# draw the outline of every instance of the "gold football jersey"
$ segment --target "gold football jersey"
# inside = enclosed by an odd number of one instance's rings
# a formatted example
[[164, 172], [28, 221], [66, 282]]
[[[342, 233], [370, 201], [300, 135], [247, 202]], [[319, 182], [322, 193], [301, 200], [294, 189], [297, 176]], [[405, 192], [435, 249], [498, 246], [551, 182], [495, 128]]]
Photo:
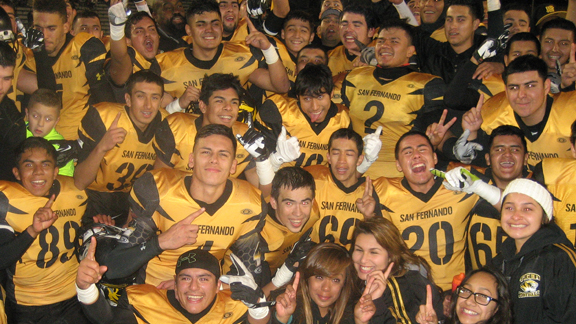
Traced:
[[276, 212], [269, 206], [269, 213], [266, 217], [266, 222], [262, 231], [262, 237], [266, 243], [265, 252], [265, 259], [268, 263], [272, 274], [281, 266], [290, 253], [294, 245], [306, 231], [307, 231], [316, 223], [319, 218], [319, 213], [317, 204], [313, 204], [309, 220], [306, 223], [302, 228], [300, 232], [296, 233], [291, 232], [287, 227], [283, 225], [274, 216], [270, 215]]
[[90, 107], [82, 121], [80, 129], [80, 137], [84, 144], [80, 157], [79, 162], [83, 161], [101, 140], [118, 114], [122, 113], [117, 126], [125, 129], [127, 133], [123, 142], [117, 145], [111, 150], [106, 153], [101, 163], [95, 181], [87, 188], [101, 192], [129, 192], [135, 180], [153, 167], [156, 157], [152, 144], [152, 140], [156, 129], [160, 124], [163, 114], [167, 114], [162, 108], [144, 132], [135, 127], [128, 114], [128, 108], [122, 104], [110, 103], [101, 103]]
[[434, 31], [430, 36], [432, 38], [441, 42], [447, 42], [447, 39], [445, 33], [445, 27], [443, 26]]
[[[174, 291], [160, 290], [154, 286], [145, 284], [143, 285], [134, 285], [126, 288], [128, 300], [129, 304], [133, 307], [136, 320], [140, 323], [190, 323], [190, 320], [186, 317], [177, 309], [173, 305], [168, 298], [168, 294]], [[207, 314], [195, 323], [200, 324], [213, 324], [211, 323], [228, 324], [242, 323], [247, 311], [247, 307], [240, 301], [233, 300], [230, 296], [232, 292], [228, 291], [218, 291], [214, 304]]]
[[[60, 52], [58, 58], [52, 67], [58, 88], [57, 93], [62, 97], [62, 108], [59, 121], [56, 126], [56, 130], [67, 140], [77, 139], [80, 123], [88, 108], [90, 95], [90, 82], [106, 82], [102, 68], [105, 59], [106, 51], [104, 46], [100, 40], [87, 33], [80, 33], [71, 39]], [[26, 64], [27, 68], [35, 72], [37, 66], [33, 60], [29, 60]]]
[[353, 62], [356, 57], [355, 55], [349, 53], [344, 46], [345, 45], [341, 45], [328, 52], [328, 66], [331, 70], [333, 77], [343, 72], [350, 72], [353, 68]]
[[[317, 166], [305, 167], [313, 176], [316, 183], [316, 194], [315, 202], [318, 206], [319, 210], [320, 218], [314, 226], [311, 236], [313, 241], [318, 242], [332, 242], [340, 245], [350, 250], [355, 227], [358, 222], [364, 220], [363, 214], [357, 209], [356, 202], [357, 198], [362, 198], [365, 188], [365, 177], [360, 178], [356, 184], [349, 188], [344, 187], [341, 182], [334, 179], [329, 168], [325, 166]], [[378, 200], [375, 191], [374, 193], [375, 199]]]
[[426, 259], [431, 267], [435, 283], [445, 290], [451, 289], [453, 276], [465, 272], [465, 248], [469, 213], [479, 199], [477, 195], [451, 192], [442, 185], [442, 180], [438, 179], [426, 195], [412, 191], [404, 178], [380, 178], [373, 181], [374, 189], [380, 199], [383, 215], [396, 225], [410, 250]]
[[[226, 185], [225, 193], [213, 204], [207, 206], [207, 211], [196, 218], [192, 223], [198, 225], [198, 235], [196, 243], [192, 245], [187, 245], [175, 250], [167, 250], [149, 261], [146, 268], [146, 283], [156, 286], [164, 281], [173, 279], [174, 270], [178, 257], [183, 253], [191, 249], [200, 248], [207, 250], [220, 260], [224, 260], [223, 273], [227, 272], [230, 268], [231, 263], [229, 255], [233, 252], [237, 255], [247, 264], [247, 259], [258, 255], [259, 233], [264, 225], [266, 207], [262, 205], [260, 191], [246, 181], [230, 178]], [[132, 211], [139, 217], [151, 217], [158, 231], [165, 232], [173, 225], [196, 211], [207, 204], [194, 200], [190, 195], [191, 176], [187, 173], [177, 170], [164, 168], [148, 172], [136, 182], [130, 197]]]
[[[75, 187], [73, 178], [64, 176], [58, 176], [50, 191], [50, 197], [53, 193], [56, 197], [51, 209], [58, 215], [58, 219], [49, 227], [42, 231], [22, 256], [18, 262], [8, 270], [7, 295], [10, 300], [20, 305], [31, 306], [49, 305], [69, 299], [76, 295], [75, 284], [76, 274], [78, 266], [76, 244], [77, 231], [81, 224], [81, 218], [86, 210], [87, 195], [83, 190], [79, 190]], [[44, 207], [50, 198], [44, 197], [36, 197], [18, 183], [12, 182], [0, 181], [0, 228], [9, 230], [20, 236], [32, 224], [34, 215], [38, 209]]]
[[[572, 92], [566, 92], [555, 95], [549, 116], [545, 126], [538, 138], [533, 142], [527, 138], [528, 162], [531, 169], [544, 158], [571, 158], [569, 137], [570, 139], [570, 126], [574, 121], [574, 110], [572, 104], [576, 95]], [[482, 109], [482, 114], [483, 122], [481, 127], [488, 135], [497, 127], [503, 125], [510, 125], [522, 128], [517, 121], [515, 114], [508, 101], [505, 92], [495, 96], [486, 102]], [[529, 130], [523, 129], [525, 135]]]
[[545, 183], [548, 189], [553, 195], [555, 199], [553, 200], [554, 216], [555, 221], [559, 227], [563, 230], [570, 241], [576, 244], [576, 160], [572, 159], [547, 159], [542, 160], [542, 167]]
[[406, 74], [392, 81], [386, 80], [381, 80], [377, 73], [379, 68], [373, 67], [360, 67], [355, 69], [347, 75], [342, 88], [343, 103], [350, 108], [350, 116], [354, 130], [363, 137], [369, 133], [373, 133], [379, 126], [383, 127], [381, 136], [382, 146], [378, 158], [367, 171], [365, 175], [374, 179], [381, 176], [392, 177], [401, 177], [402, 173], [397, 170], [394, 152], [395, 146], [399, 138], [413, 127], [413, 123], [419, 114], [423, 114], [427, 107], [434, 105], [443, 100], [443, 90], [444, 84], [441, 79], [433, 75], [415, 72]]
[[[350, 119], [347, 108], [342, 105], [332, 104], [324, 122], [312, 124], [309, 119], [300, 108], [297, 99], [284, 95], [277, 94], [270, 97], [265, 103], [256, 118], [259, 121], [276, 132], [283, 126], [286, 128], [287, 133], [290, 137], [295, 136], [298, 138], [301, 154], [298, 159], [285, 165], [302, 167], [320, 164], [326, 164], [326, 157], [328, 150], [328, 141], [333, 132], [341, 128], [348, 128], [350, 124]], [[271, 115], [270, 111], [275, 111]]]
[[[202, 124], [202, 116], [185, 113], [175, 113], [166, 117], [156, 131], [156, 135], [153, 141], [153, 145], [158, 158], [165, 164], [178, 170], [191, 173], [192, 169], [189, 166], [189, 157], [193, 150], [196, 135], [198, 130]], [[230, 176], [234, 177], [238, 177], [246, 168], [253, 159], [241, 144], [237, 142], [236, 159], [238, 164], [235, 173]], [[235, 122], [232, 128], [234, 134], [244, 135], [249, 128], [246, 124], [239, 122]]]
[[181, 48], [158, 55], [157, 60], [161, 69], [161, 75], [165, 83], [165, 91], [175, 98], [179, 98], [185, 91], [188, 86], [193, 86], [199, 89], [201, 88], [202, 81], [206, 74], [221, 73], [233, 73], [238, 76], [241, 84], [245, 87], [251, 73], [257, 69], [262, 61], [262, 55], [260, 50], [256, 50], [244, 44], [229, 42], [224, 42], [220, 46], [213, 60], [209, 61], [201, 61], [192, 56], [191, 48]]
[[14, 70], [14, 76], [12, 80], [11, 88], [6, 95], [13, 100], [18, 110], [22, 112], [22, 101], [25, 94], [17, 88], [18, 77], [25, 65], [28, 60], [35, 60], [31, 50], [27, 48], [23, 45], [21, 39], [11, 44], [16, 53], [16, 64]]

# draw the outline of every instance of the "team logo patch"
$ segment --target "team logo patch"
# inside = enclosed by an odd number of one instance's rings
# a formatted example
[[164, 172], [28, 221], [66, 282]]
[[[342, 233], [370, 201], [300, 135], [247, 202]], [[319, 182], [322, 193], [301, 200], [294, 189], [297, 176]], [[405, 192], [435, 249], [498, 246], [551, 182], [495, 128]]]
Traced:
[[567, 140], [564, 138], [558, 138], [558, 142], [561, 143], [566, 143]]
[[238, 57], [234, 60], [237, 62], [240, 62], [245, 60], [245, 58], [243, 57]]
[[236, 155], [237, 160], [238, 159], [240, 159], [244, 158], [244, 154], [240, 154]]
[[83, 199], [85, 198], [81, 195], [77, 195], [76, 198], [79, 199]]
[[79, 56], [78, 55], [74, 55], [70, 58], [73, 60], [78, 60], [79, 58]]
[[522, 290], [518, 292], [518, 298], [539, 297], [540, 295], [539, 285], [540, 281], [540, 275], [533, 273], [527, 273], [522, 275], [520, 279], [520, 290]]
[[230, 318], [232, 316], [232, 312], [228, 312], [224, 314], [223, 317], [225, 319]]
[[408, 84], [408, 88], [415, 88], [415, 85], [413, 84]]
[[241, 212], [241, 214], [246, 215], [253, 214], [253, 211], [250, 209], [243, 209]]

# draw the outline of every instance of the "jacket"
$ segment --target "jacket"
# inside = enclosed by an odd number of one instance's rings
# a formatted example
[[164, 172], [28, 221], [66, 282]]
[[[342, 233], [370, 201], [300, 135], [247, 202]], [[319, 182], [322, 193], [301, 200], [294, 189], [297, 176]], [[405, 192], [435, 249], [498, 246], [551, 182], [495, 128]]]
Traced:
[[508, 281], [515, 323], [576, 323], [576, 254], [573, 246], [564, 233], [556, 224], [552, 223], [541, 228], [525, 242], [520, 251], [517, 254], [514, 239], [509, 238], [503, 243], [501, 253], [494, 258], [492, 262], [504, 274]]

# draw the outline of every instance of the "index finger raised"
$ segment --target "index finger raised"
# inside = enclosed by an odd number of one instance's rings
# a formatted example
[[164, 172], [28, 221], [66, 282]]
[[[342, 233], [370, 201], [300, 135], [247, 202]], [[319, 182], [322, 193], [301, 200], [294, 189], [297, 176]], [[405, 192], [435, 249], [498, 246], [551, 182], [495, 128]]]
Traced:
[[95, 254], [97, 243], [96, 237], [92, 236], [91, 239], [91, 240], [86, 257], [87, 258], [92, 261], [95, 261]]
[[372, 179], [371, 181], [370, 177], [366, 177], [365, 191], [364, 194], [366, 196], [372, 196], [373, 192], [373, 188]]
[[248, 27], [250, 33], [252, 32], [256, 32], [258, 31], [249, 18], [246, 19]]
[[202, 214], [203, 212], [204, 214], [205, 208], [203, 207], [201, 208], [193, 213], [192, 213], [184, 219], [182, 221], [186, 223], [192, 223], [192, 221]]
[[118, 123], [120, 118], [122, 114], [122, 112], [119, 112], [116, 117], [112, 123], [110, 127], [110, 129], [113, 129], [118, 127]]
[[485, 94], [481, 93], [479, 99], [477, 103], [476, 110], [477, 108], [477, 113], [480, 113], [482, 107], [484, 102], [484, 95]]
[[569, 63], [576, 63], [576, 44], [574, 43], [572, 43], [571, 46], [570, 56]]
[[379, 136], [381, 135], [383, 127], [382, 126], [378, 126], [378, 127], [375, 132], [374, 134], [375, 134]]
[[293, 291], [297, 291], [298, 286], [299, 284], [300, 276], [300, 272], [297, 271], [294, 278], [294, 283], [293, 281], [292, 288], [295, 290]]
[[55, 200], [55, 194], [52, 194], [48, 201], [47, 202], [44, 207], [47, 208], [51, 208], [51, 207], [53, 204]]
[[432, 297], [432, 287], [429, 285], [427, 285], [426, 290], [427, 290], [426, 301], [426, 307], [429, 308], [433, 308]]

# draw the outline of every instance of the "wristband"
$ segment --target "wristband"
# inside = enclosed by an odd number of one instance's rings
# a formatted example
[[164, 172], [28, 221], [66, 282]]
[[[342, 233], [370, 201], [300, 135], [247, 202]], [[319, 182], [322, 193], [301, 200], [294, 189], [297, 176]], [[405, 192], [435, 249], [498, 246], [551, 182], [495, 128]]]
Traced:
[[488, 12], [500, 10], [501, 6], [500, 0], [487, 0], [487, 10]]
[[146, 1], [144, 0], [140, 1], [136, 1], [134, 2], [137, 10], [138, 12], [142, 12], [142, 11], [146, 12], [151, 16], [152, 16]]
[[476, 194], [485, 200], [492, 205], [496, 205], [500, 202], [501, 194], [501, 190], [494, 186], [490, 185], [486, 183], [481, 180], [477, 180], [472, 183], [467, 191], [466, 188], [464, 191]]
[[268, 49], [262, 50], [266, 63], [269, 65], [276, 63], [279, 59], [278, 53], [277, 53], [275, 48], [271, 45]]
[[110, 38], [114, 41], [118, 41], [122, 40], [125, 36], [124, 29], [124, 25], [117, 26], [112, 24], [110, 24]]
[[170, 114], [172, 114], [176, 112], [180, 112], [184, 110], [180, 105], [179, 103], [179, 99], [177, 98], [166, 106], [166, 111]]
[[266, 159], [266, 160], [256, 162], [256, 171], [259, 178], [259, 181], [260, 185], [267, 185], [271, 183], [275, 175], [275, 172], [270, 161], [270, 159]]
[[88, 305], [92, 304], [98, 300], [99, 296], [99, 291], [95, 284], [93, 283], [86, 289], [82, 289], [80, 288], [75, 284], [77, 295], [78, 300], [82, 303]]
[[[269, 307], [267, 306], [263, 306], [265, 307], [249, 308], [248, 311], [249, 315], [253, 318], [257, 320], [259, 320], [265, 318], [269, 313]], [[267, 302], [265, 297], [261, 297], [258, 301], [259, 303], [263, 303]]]
[[274, 286], [278, 288], [279, 288], [289, 283], [292, 278], [294, 274], [293, 272], [289, 270], [285, 263], [277, 270], [277, 271], [275, 275], [272, 279], [271, 281]]

